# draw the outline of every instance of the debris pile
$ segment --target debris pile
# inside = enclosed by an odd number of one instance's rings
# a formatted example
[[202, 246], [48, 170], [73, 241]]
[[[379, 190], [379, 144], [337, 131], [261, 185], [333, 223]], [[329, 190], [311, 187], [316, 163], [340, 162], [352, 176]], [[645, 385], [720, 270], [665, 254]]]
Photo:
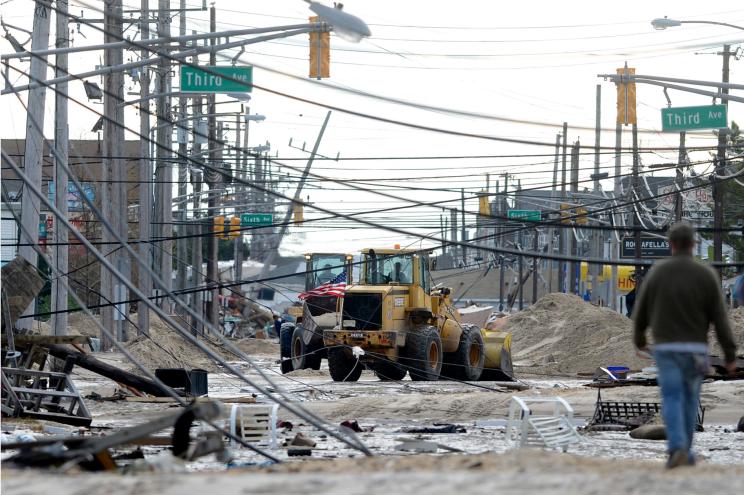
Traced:
[[533, 306], [508, 318], [501, 329], [512, 332], [512, 346], [513, 358], [522, 374], [532, 369], [541, 374], [551, 372], [572, 374], [593, 372], [598, 366], [621, 365], [637, 370], [652, 365], [650, 361], [643, 360], [637, 357], [632, 342], [632, 323], [630, 319], [610, 309], [595, 306], [574, 295], [561, 293], [553, 293], [540, 298]]
[[[150, 322], [149, 335], [138, 335], [126, 344], [128, 351], [144, 366], [153, 371], [158, 368], [200, 368], [212, 372], [217, 371], [218, 367], [209, 357], [192, 343], [161, 320], [155, 315], [150, 315]], [[202, 342], [220, 355], [229, 360], [238, 359], [228, 351], [206, 339], [199, 337]]]

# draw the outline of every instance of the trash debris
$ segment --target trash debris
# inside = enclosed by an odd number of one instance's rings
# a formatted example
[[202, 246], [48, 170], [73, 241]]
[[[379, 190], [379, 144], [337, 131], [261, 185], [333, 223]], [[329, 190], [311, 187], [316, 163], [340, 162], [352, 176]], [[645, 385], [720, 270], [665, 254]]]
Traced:
[[441, 425], [435, 424], [434, 426], [428, 427], [411, 427], [402, 429], [400, 433], [438, 434], [466, 433], [467, 432], [466, 428], [455, 424], [447, 424]]
[[318, 444], [314, 440], [303, 433], [299, 431], [292, 440], [288, 444], [288, 446], [293, 447], [309, 447], [313, 448]]
[[666, 428], [664, 425], [650, 424], [646, 424], [631, 430], [629, 434], [631, 438], [649, 440], [666, 440], [667, 437], [666, 432]]
[[286, 451], [289, 457], [304, 456], [311, 456], [313, 451], [309, 448], [290, 448]]
[[[4, 443], [1, 450], [19, 450], [19, 452], [3, 461], [8, 463], [26, 467], [44, 467], [77, 465], [87, 471], [115, 470], [117, 465], [108, 449], [135, 442], [146, 437], [153, 433], [167, 428], [174, 427], [172, 438], [173, 453], [190, 460], [222, 449], [222, 435], [201, 435], [193, 445], [189, 433], [194, 420], [214, 420], [221, 414], [221, 405], [217, 402], [200, 402], [173, 413], [167, 414], [143, 424], [122, 429], [110, 435], [99, 437], [81, 436], [53, 437], [31, 442]], [[145, 463], [128, 468], [134, 470], [142, 469], [161, 472], [179, 472], [183, 461], [178, 461], [171, 452], [166, 452], [154, 459], [147, 459]], [[216, 437], [219, 441], [219, 446], [215, 442]]]
[[287, 431], [292, 431], [294, 426], [290, 421], [284, 420], [278, 420], [276, 426], [278, 428], [282, 428], [286, 430]]
[[429, 441], [413, 439], [397, 439], [401, 442], [395, 446], [395, 450], [422, 453], [436, 453], [439, 447], [437, 443]]
[[366, 431], [360, 427], [362, 426], [359, 425], [357, 420], [346, 420], [342, 422], [341, 421], [340, 426], [343, 427], [347, 428], [357, 433], [363, 432]]

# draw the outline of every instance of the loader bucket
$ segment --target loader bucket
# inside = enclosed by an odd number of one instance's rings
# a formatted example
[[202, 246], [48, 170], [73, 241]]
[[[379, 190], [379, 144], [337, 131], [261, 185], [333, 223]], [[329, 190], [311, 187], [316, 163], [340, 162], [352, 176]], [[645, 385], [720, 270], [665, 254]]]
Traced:
[[480, 380], [487, 381], [513, 381], [513, 370], [511, 356], [511, 333], [493, 330], [481, 329], [481, 333], [485, 344], [485, 357], [484, 370], [481, 376]]

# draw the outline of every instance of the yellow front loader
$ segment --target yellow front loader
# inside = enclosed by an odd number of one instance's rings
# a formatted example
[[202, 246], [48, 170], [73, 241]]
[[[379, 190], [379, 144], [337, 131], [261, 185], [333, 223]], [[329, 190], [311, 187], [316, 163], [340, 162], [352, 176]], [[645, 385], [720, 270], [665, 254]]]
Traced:
[[324, 345], [327, 350], [330, 373], [334, 381], [357, 381], [365, 366], [373, 370], [381, 380], [402, 380], [408, 372], [413, 380], [511, 380], [513, 375], [510, 349], [511, 337], [509, 333], [492, 331], [461, 323], [461, 318], [450, 297], [450, 288], [431, 287], [428, 252], [396, 249], [367, 249], [362, 251], [362, 263], [359, 282], [348, 287], [344, 298], [339, 300], [338, 320], [335, 328], [323, 331]]

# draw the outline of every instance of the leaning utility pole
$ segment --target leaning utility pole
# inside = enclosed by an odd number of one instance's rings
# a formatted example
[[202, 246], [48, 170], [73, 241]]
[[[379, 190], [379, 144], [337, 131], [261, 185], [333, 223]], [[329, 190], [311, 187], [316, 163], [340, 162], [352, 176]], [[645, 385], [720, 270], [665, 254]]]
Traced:
[[[45, 85], [41, 85], [29, 90], [28, 97], [24, 165], [24, 173], [31, 183], [41, 187], [43, 148], [43, 135], [40, 129], [43, 129], [45, 110]], [[37, 254], [33, 247], [38, 245], [40, 200], [32, 194], [25, 194], [22, 199], [21, 212], [21, 222], [24, 227], [20, 233], [19, 241], [21, 245], [19, 249], [19, 254], [33, 265], [37, 266]], [[47, 49], [50, 29], [50, 9], [48, 5], [39, 1], [35, 3], [31, 50], [35, 51]], [[48, 66], [46, 56], [35, 56], [31, 58], [29, 73], [29, 84], [46, 80], [46, 74]], [[17, 325], [18, 329], [31, 329], [32, 320], [28, 318], [20, 318]], [[34, 302], [24, 312], [22, 316], [34, 314]], [[38, 122], [38, 129], [33, 123]]]
[[[621, 178], [621, 156], [622, 134], [622, 124], [619, 120], [616, 122], [615, 145], [614, 175], [613, 197], [615, 202], [619, 201], [622, 187]], [[619, 292], [618, 289], [618, 266], [614, 263], [611, 267], [611, 287], [610, 292], [612, 301], [610, 307], [614, 310], [619, 310], [618, 305]], [[619, 256], [619, 244], [617, 231], [613, 231], [609, 234], [611, 239], [610, 258], [617, 259]], [[621, 217], [617, 207], [612, 211], [612, 224], [615, 228], [620, 224], [619, 220]]]
[[[143, 262], [147, 263], [148, 267], [152, 268], [153, 253], [152, 240], [152, 185], [153, 173], [148, 138], [150, 133], [149, 90], [150, 79], [148, 67], [143, 67], [140, 76], [140, 96], [142, 100], [139, 110], [140, 114], [140, 133], [139, 188], [139, 254]], [[138, 305], [137, 321], [139, 332], [149, 335], [150, 318], [149, 307], [141, 301]], [[140, 27], [140, 40], [149, 40], [149, 0], [141, 0]], [[139, 267], [138, 272], [138, 287], [141, 292], [148, 296], [152, 294], [152, 280], [148, 271]], [[149, 56], [148, 50], [143, 48], [140, 53], [143, 60]]]
[[[157, 219], [156, 230], [160, 239], [156, 251], [156, 268], [164, 285], [163, 290], [170, 291], [172, 284], [172, 220], [172, 165], [171, 161], [172, 135], [170, 95], [170, 77], [171, 65], [167, 58], [161, 57], [157, 68], [156, 91], [158, 95], [156, 101], [156, 132], [157, 148], [155, 198]], [[158, 18], [157, 23], [158, 37], [165, 37], [170, 36], [170, 0], [158, 0]], [[162, 307], [166, 312], [170, 312], [172, 307], [167, 297], [160, 299]]]
[[[714, 204], [714, 262], [722, 262], [722, 255], [723, 237], [722, 230], [724, 226], [724, 203], [725, 185], [716, 177], [712, 183]], [[718, 136], [718, 148], [716, 160], [715, 175], [725, 175], [725, 166], [727, 142], [727, 129], [720, 129]], [[729, 44], [725, 44], [721, 53], [723, 57], [722, 78], [723, 83], [729, 83], [729, 64], [731, 52]], [[725, 95], [728, 95], [729, 89], [724, 85], [721, 89], [721, 100], [722, 104], [728, 106], [728, 100]], [[722, 269], [718, 267], [719, 277], [722, 276]]]
[[[68, 117], [68, 83], [64, 82], [57, 85], [55, 96], [55, 128], [54, 145], [56, 149], [54, 177], [55, 201], [57, 207], [62, 215], [67, 217], [68, 209], [67, 195], [68, 187], [68, 178], [67, 171], [69, 150]], [[67, 316], [68, 302], [67, 283], [62, 283], [58, 277], [53, 277], [52, 282], [52, 329], [54, 335], [66, 335], [68, 320]], [[57, 221], [54, 226], [54, 263], [59, 272], [64, 274], [68, 273], [68, 231], [63, 222]], [[68, 0], [57, 0], [56, 23], [56, 48], [62, 48], [69, 46], [68, 17]], [[67, 75], [68, 65], [68, 54], [58, 54], [55, 58], [55, 77], [62, 77]]]
[[[595, 153], [594, 162], [594, 195], [598, 198], [600, 190], [600, 182], [599, 178], [600, 164], [601, 119], [601, 84], [596, 84], [596, 91], [595, 116], [595, 138], [594, 149]], [[603, 271], [603, 265], [592, 264], [588, 266], [587, 274], [591, 282], [591, 301], [596, 303], [599, 295], [599, 278]], [[601, 257], [600, 249], [602, 245], [599, 240], [604, 240], [603, 233], [597, 230], [590, 230], [591, 248], [590, 252], [593, 257], [597, 258]]]
[[[109, 221], [116, 233], [126, 239], [128, 235], [128, 215], [124, 163], [122, 159], [124, 135], [124, 115], [123, 98], [124, 76], [120, 70], [104, 75], [104, 111], [102, 157], [103, 166], [102, 209], [103, 216]], [[123, 38], [123, 13], [122, 0], [107, 0], [104, 15], [104, 43], [113, 43]], [[114, 306], [104, 306], [101, 312], [103, 326], [112, 330], [118, 341], [127, 341], [126, 320], [128, 309], [126, 304], [121, 303]], [[102, 237], [104, 244], [104, 252], [118, 271], [128, 276], [130, 265], [128, 257], [125, 252], [115, 246], [116, 235], [102, 225]], [[114, 281], [113, 273], [101, 266], [101, 284], [102, 304], [128, 300], [127, 291], [123, 283]], [[111, 47], [104, 50], [104, 66], [117, 66], [123, 64], [123, 49], [119, 47]], [[110, 343], [101, 334], [101, 349], [110, 348]]]
[[[212, 325], [217, 326], [219, 322], [219, 310], [218, 291], [216, 287], [219, 283], [218, 256], [218, 238], [213, 229], [211, 234], [207, 238], [207, 284], [215, 286], [207, 292], [207, 320]], [[218, 163], [218, 151], [215, 109], [215, 95], [211, 94], [207, 97], [208, 105], [208, 143], [209, 165], [214, 168], [221, 167]], [[207, 170], [205, 174], [206, 181], [210, 188], [208, 200], [208, 217], [216, 216], [217, 210], [217, 189], [220, 185], [222, 176], [212, 170]], [[210, 32], [216, 32], [216, 10], [213, 4], [210, 8]], [[216, 65], [216, 54], [213, 50], [210, 54], [210, 66]], [[210, 45], [214, 45], [217, 41], [210, 38]]]

